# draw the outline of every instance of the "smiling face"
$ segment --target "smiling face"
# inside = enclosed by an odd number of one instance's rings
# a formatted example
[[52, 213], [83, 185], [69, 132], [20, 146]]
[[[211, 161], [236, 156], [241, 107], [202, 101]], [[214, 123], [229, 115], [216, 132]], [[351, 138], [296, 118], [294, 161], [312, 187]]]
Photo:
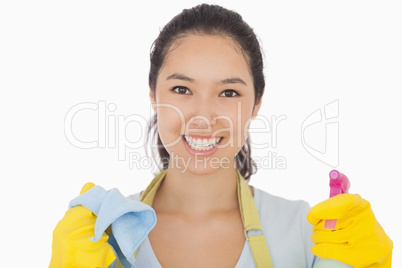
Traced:
[[170, 156], [170, 166], [175, 165], [173, 168], [187, 169], [182, 172], [190, 172], [198, 174], [206, 174], [217, 168], [229, 168], [234, 167], [235, 157], [246, 141], [250, 119], [257, 115], [261, 102], [254, 106], [255, 96], [253, 82], [247, 61], [238, 45], [231, 38], [211, 35], [188, 35], [181, 38], [170, 47], [158, 76], [154, 95], [151, 90], [150, 95], [157, 116], [159, 136]]

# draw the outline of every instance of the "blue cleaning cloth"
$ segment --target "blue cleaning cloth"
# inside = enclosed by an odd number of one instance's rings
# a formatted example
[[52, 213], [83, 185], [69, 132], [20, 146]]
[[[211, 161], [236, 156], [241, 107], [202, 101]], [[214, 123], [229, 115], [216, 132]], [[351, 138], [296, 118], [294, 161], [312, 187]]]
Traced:
[[95, 242], [99, 240], [107, 228], [111, 225], [113, 236], [111, 234], [108, 241], [112, 246], [122, 264], [126, 267], [131, 267], [135, 268], [135, 261], [134, 252], [139, 246], [156, 224], [156, 215], [154, 209], [140, 201], [132, 200], [126, 198], [116, 189], [112, 189], [108, 191], [99, 186], [94, 187], [70, 201], [69, 206], [70, 208], [81, 205], [87, 208], [97, 215], [97, 219], [95, 225], [94, 236], [91, 240]]

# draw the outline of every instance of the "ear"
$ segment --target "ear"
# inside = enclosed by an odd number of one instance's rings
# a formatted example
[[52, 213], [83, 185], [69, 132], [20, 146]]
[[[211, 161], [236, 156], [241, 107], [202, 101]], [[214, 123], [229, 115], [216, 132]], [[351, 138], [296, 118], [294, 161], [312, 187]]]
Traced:
[[156, 99], [154, 94], [151, 89], [149, 92], [150, 101], [153, 109], [155, 113], [157, 112], [156, 105], [155, 106], [156, 102]]
[[265, 89], [264, 89], [259, 101], [259, 102], [254, 105], [254, 108], [252, 114], [251, 119], [255, 119], [255, 118], [258, 114], [260, 107], [261, 107], [263, 95], [265, 91]]

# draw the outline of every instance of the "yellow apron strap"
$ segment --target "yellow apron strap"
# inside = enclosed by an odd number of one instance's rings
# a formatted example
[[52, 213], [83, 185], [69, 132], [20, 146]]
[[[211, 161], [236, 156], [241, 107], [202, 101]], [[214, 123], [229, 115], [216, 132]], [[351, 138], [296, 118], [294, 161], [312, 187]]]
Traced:
[[[272, 268], [272, 262], [265, 238], [262, 226], [260, 224], [258, 212], [251, 192], [246, 182], [239, 171], [236, 168], [237, 176], [237, 187], [239, 204], [244, 228], [245, 235], [250, 247], [256, 267], [257, 268]], [[257, 235], [249, 235], [249, 230], [256, 230], [260, 233]]]
[[[258, 212], [251, 192], [246, 182], [238, 170], [236, 168], [237, 176], [237, 187], [239, 204], [245, 235], [250, 247], [256, 267], [257, 268], [272, 268], [272, 263], [268, 248], [265, 239], [262, 226], [260, 224]], [[147, 205], [152, 206], [155, 195], [167, 171], [168, 170], [164, 170], [154, 178], [142, 194], [139, 201], [141, 201]], [[249, 234], [249, 230], [255, 230], [261, 234], [253, 235]], [[136, 256], [138, 249], [137, 249], [134, 254]]]
[[140, 201], [150, 206], [152, 206], [153, 202], [153, 200], [158, 189], [163, 180], [164, 177], [167, 172], [167, 169], [165, 169], [156, 176], [151, 182], [146, 189], [142, 194], [139, 200]]
[[116, 263], [115, 268], [125, 268], [122, 264], [119, 259], [118, 259]]
[[[139, 200], [140, 201], [152, 207], [153, 201], [156, 193], [164, 177], [167, 172], [167, 169], [165, 169], [156, 176], [151, 182], [146, 189], [142, 194]], [[138, 249], [138, 247], [134, 253], [134, 256], [136, 256]]]

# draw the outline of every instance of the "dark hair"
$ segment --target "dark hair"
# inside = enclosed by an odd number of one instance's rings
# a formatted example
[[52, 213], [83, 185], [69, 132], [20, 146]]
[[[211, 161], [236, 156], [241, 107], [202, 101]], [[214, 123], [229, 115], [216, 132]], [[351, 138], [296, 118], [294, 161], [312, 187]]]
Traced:
[[[255, 95], [255, 105], [260, 102], [265, 86], [265, 81], [263, 71], [263, 63], [261, 50], [259, 42], [252, 28], [245, 22], [239, 14], [235, 12], [216, 5], [201, 4], [190, 9], [185, 9], [166, 24], [153, 44], [150, 59], [149, 85], [150, 89], [155, 95], [156, 83], [160, 70], [171, 45], [180, 38], [190, 34], [204, 34], [226, 36], [232, 39], [238, 44], [247, 60], [253, 80]], [[236, 156], [236, 167], [247, 182], [252, 174], [256, 173], [257, 167], [251, 156], [250, 138], [248, 138], [240, 151]], [[157, 147], [162, 166], [158, 167], [165, 170], [169, 165], [169, 155], [162, 143], [157, 128], [157, 118], [155, 113], [148, 124], [148, 140], [150, 132], [154, 129], [152, 141], [157, 137]]]

